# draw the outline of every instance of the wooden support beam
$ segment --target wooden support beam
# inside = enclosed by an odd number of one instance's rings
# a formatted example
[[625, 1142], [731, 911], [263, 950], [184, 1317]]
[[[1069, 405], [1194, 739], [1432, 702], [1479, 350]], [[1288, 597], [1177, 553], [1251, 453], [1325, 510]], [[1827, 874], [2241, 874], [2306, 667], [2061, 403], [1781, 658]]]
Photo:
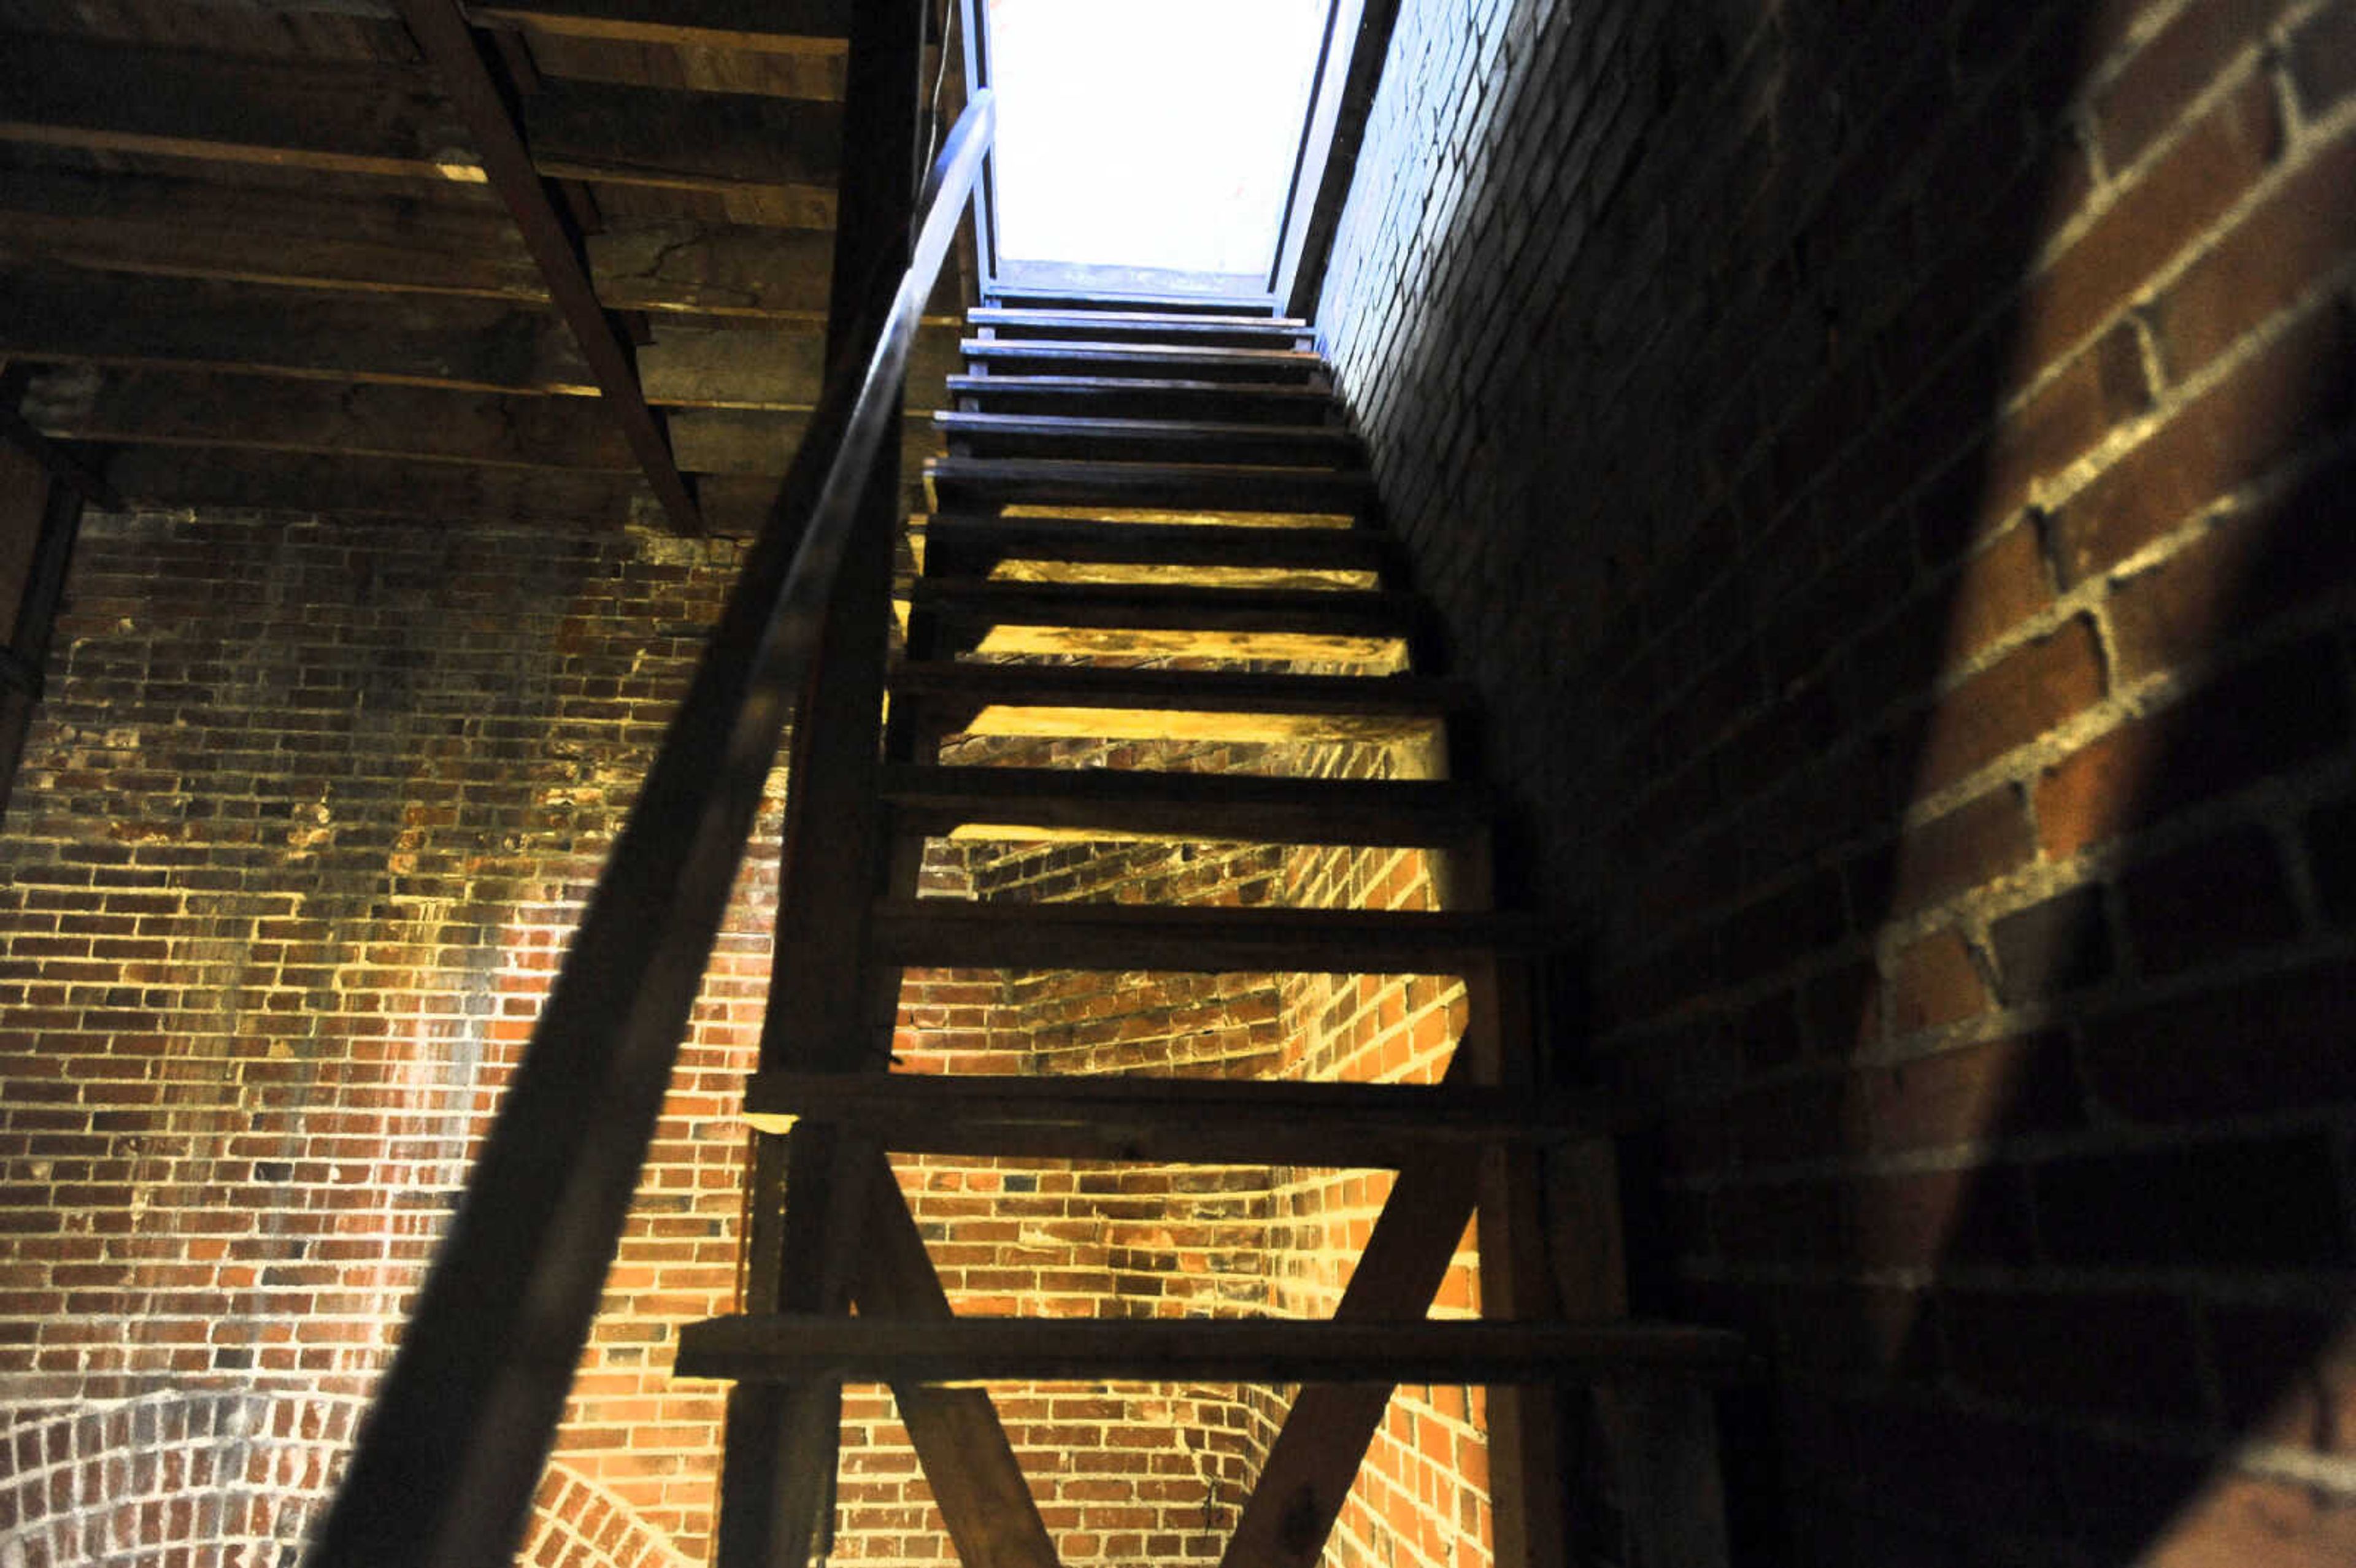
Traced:
[[544, 310], [493, 301], [405, 294], [362, 299], [308, 289], [279, 289], [174, 278], [138, 278], [48, 268], [0, 274], [0, 354], [32, 361], [226, 370], [287, 377], [498, 391], [589, 395], [595, 390], [593, 377], [563, 324]]
[[1679, 1325], [1409, 1319], [1339, 1321], [1241, 1318], [1085, 1318], [959, 1317], [943, 1322], [791, 1314], [710, 1319], [681, 1329], [677, 1375], [774, 1381], [836, 1378], [853, 1382], [965, 1383], [1033, 1380], [1358, 1383], [1387, 1392], [1396, 1383], [1537, 1384], [1595, 1382], [1634, 1371], [1676, 1370], [1699, 1376], [1731, 1377], [1742, 1368], [1743, 1342], [1730, 1331]]
[[[825, 348], [822, 336], [807, 325], [781, 325], [724, 329], [658, 323], [653, 341], [640, 350], [639, 362], [649, 397], [658, 402], [688, 406], [805, 411], [816, 405], [823, 384]], [[928, 411], [942, 406], [946, 379], [958, 365], [955, 328], [926, 327], [918, 334], [909, 373], [905, 407], [912, 411]]]
[[126, 509], [121, 496], [96, 472], [63, 448], [22, 411], [22, 401], [31, 379], [28, 366], [16, 362], [0, 362], [0, 439], [37, 463], [51, 480], [70, 489], [80, 497], [112, 512]]
[[[1057, 1556], [1013, 1451], [988, 1394], [980, 1390], [943, 1388], [913, 1382], [894, 1382], [894, 1397], [964, 1568], [1056, 1568]], [[953, 1312], [905, 1197], [886, 1167], [869, 1181], [870, 1209], [862, 1240], [862, 1264], [853, 1289], [862, 1316], [916, 1325], [949, 1321]]]
[[783, 1131], [796, 1119], [842, 1124], [873, 1136], [890, 1151], [1179, 1163], [1396, 1168], [1440, 1148], [1472, 1149], [1496, 1143], [1560, 1143], [1606, 1124], [1600, 1107], [1590, 1104], [1547, 1103], [1501, 1091], [1365, 1083], [1203, 1081], [1133, 1077], [1033, 1078], [772, 1072], [756, 1075], [746, 1087], [746, 1118], [767, 1130]]
[[[1327, 1381], [1303, 1385], [1287, 1413], [1221, 1562], [1221, 1568], [1313, 1568], [1390, 1400], [1391, 1384], [1343, 1384]], [[1471, 1157], [1431, 1158], [1400, 1171], [1333, 1315], [1337, 1325], [1412, 1317], [1427, 1310], [1445, 1276], [1475, 1206], [1478, 1162]], [[1457, 1084], [1470, 1075], [1452, 1068], [1446, 1082]]]
[[[468, 113], [428, 71], [400, 64], [233, 59], [99, 44], [48, 36], [14, 36], [0, 58], [0, 141], [369, 176], [483, 185], [493, 179]], [[529, 159], [541, 175], [766, 199], [800, 227], [823, 228], [831, 222], [841, 110], [829, 102], [551, 80], [521, 107]]]
[[[887, 872], [877, 788], [895, 527], [899, 519], [899, 443], [881, 443], [861, 485], [791, 734], [771, 990], [760, 1046], [760, 1065], [841, 1072], [881, 1067], [884, 1054], [868, 1026], [879, 1014], [888, 1020], [898, 976], [874, 966], [865, 950], [866, 913]], [[916, 0], [885, 0], [859, 7], [852, 26], [842, 123], [841, 219], [831, 266], [826, 365], [836, 377], [855, 374], [889, 307], [880, 291], [894, 287], [910, 262], [923, 14]], [[798, 1568], [830, 1534], [840, 1430], [793, 1422], [818, 1397], [805, 1390], [739, 1388], [730, 1394], [731, 1445], [723, 1461], [715, 1558], [721, 1568]], [[831, 1316], [847, 1311], [871, 1189], [889, 1172], [869, 1141], [823, 1129], [788, 1140], [782, 1190], [752, 1194], [753, 1255], [777, 1259], [776, 1275], [747, 1280], [746, 1302]], [[884, 404], [894, 425], [903, 418], [896, 385]]]
[[522, 25], [552, 34], [612, 41], [755, 51], [839, 55], [846, 51], [854, 7], [851, 0], [472, 0], [466, 9], [477, 23]]
[[552, 301], [576, 339], [606, 404], [675, 533], [699, 535], [703, 526], [692, 496], [677, 467], [659, 421], [647, 403], [630, 352], [594, 292], [576, 232], [562, 215], [526, 146], [510, 100], [455, 0], [401, 0], [402, 15], [471, 132], [490, 183], [508, 208], [548, 286]]
[[29, 421], [59, 439], [361, 456], [627, 475], [637, 472], [630, 450], [602, 409], [586, 400], [137, 368], [76, 368], [36, 378], [24, 407]]
[[635, 518], [654, 525], [659, 514], [638, 475], [477, 465], [365, 456], [279, 453], [259, 458], [252, 453], [220, 448], [134, 445], [120, 448], [110, 464], [109, 479], [132, 502], [158, 507], [218, 507], [556, 525], [590, 529], [617, 528]]
[[[13, 444], [0, 449], [0, 531], [6, 535], [0, 555], [10, 569], [0, 581], [0, 645], [5, 648], [6, 680], [0, 688], [0, 816], [5, 815], [32, 718], [42, 694], [42, 677], [83, 508], [82, 492], [54, 471], [38, 453]], [[0, 410], [15, 421], [15, 389], [0, 377]]]

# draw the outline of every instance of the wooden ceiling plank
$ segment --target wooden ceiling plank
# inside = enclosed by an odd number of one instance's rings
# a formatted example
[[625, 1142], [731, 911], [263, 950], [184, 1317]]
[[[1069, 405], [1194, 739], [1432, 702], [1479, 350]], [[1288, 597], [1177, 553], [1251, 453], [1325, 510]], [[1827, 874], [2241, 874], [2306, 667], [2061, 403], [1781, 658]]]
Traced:
[[0, 277], [0, 353], [30, 360], [251, 372], [266, 375], [492, 391], [588, 395], [595, 385], [562, 323], [543, 310], [495, 302], [421, 295], [347, 296], [317, 290], [269, 288], [162, 277], [129, 277], [63, 270], [19, 271]]
[[110, 478], [123, 495], [136, 503], [159, 507], [232, 507], [318, 513], [556, 525], [594, 531], [613, 528], [638, 516], [653, 517], [653, 502], [637, 475], [483, 466], [451, 463], [421, 463], [394, 458], [285, 453], [257, 463], [251, 453], [212, 448], [154, 445], [123, 448], [110, 465]]
[[545, 300], [545, 285], [506, 218], [493, 208], [367, 196], [331, 196], [146, 175], [100, 176], [64, 169], [0, 169], [0, 259], [41, 261], [104, 271], [373, 292], [434, 293], [527, 302]]
[[647, 402], [633, 358], [594, 293], [576, 236], [560, 214], [532, 160], [492, 69], [455, 0], [402, 0], [402, 14], [469, 126], [493, 187], [507, 204], [549, 287], [552, 301], [573, 334], [611, 412], [676, 532], [700, 535], [703, 526], [691, 494], [679, 470], [661, 424]]
[[34, 379], [24, 406], [26, 416], [47, 433], [63, 439], [375, 456], [527, 468], [634, 473], [633, 456], [610, 421], [587, 400], [129, 368], [100, 373], [85, 370], [53, 371]]
[[[231, 59], [28, 36], [10, 37], [0, 62], [0, 141], [365, 176], [483, 184], [488, 177], [467, 119], [423, 70], [399, 64]], [[840, 109], [832, 103], [550, 80], [530, 101], [527, 127], [532, 162], [541, 174], [696, 191], [774, 208], [809, 228], [831, 223]]]
[[750, 51], [837, 55], [847, 53], [852, 0], [478, 0], [466, 8], [477, 23], [519, 25], [565, 37]]

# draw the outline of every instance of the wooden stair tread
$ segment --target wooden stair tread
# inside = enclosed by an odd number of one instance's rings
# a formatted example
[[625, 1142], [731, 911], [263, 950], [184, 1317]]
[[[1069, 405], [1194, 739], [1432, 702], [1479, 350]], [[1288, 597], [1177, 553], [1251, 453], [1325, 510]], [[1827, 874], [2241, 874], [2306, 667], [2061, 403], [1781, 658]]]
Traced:
[[746, 1085], [745, 1119], [766, 1131], [783, 1132], [794, 1118], [849, 1125], [897, 1152], [1165, 1163], [1328, 1166], [1337, 1168], [1393, 1168], [1439, 1149], [1557, 1143], [1593, 1136], [1612, 1125], [1599, 1102], [1568, 1096], [1537, 1097], [1525, 1089], [1340, 1083], [1184, 1080], [1132, 1076], [1054, 1077], [773, 1072], [756, 1074]]
[[1387, 537], [1370, 529], [1340, 527], [1104, 522], [1076, 518], [1003, 518], [942, 514], [932, 517], [924, 528], [927, 562], [968, 555], [1099, 564], [1224, 565], [1321, 571], [1381, 571], [1397, 564], [1398, 548]]
[[1005, 433], [1060, 439], [1100, 440], [1119, 439], [1150, 442], [1227, 442], [1275, 444], [1319, 444], [1354, 452], [1360, 446], [1356, 437], [1343, 427], [1324, 425], [1287, 425], [1117, 417], [1023, 415], [937, 410], [931, 417], [936, 425], [953, 437]]
[[[1133, 310], [1164, 314], [1203, 313], [1233, 315], [1251, 319], [1272, 319], [1277, 315], [1274, 304], [1252, 304], [1214, 295], [1146, 293], [1093, 293], [1085, 291], [1041, 286], [1001, 285], [991, 293], [988, 308], [1039, 308], [1066, 310]], [[1027, 305], [1010, 305], [1008, 302], [1040, 302]]]
[[912, 586], [912, 607], [951, 621], [976, 624], [1034, 623], [1094, 627], [1155, 628], [1200, 627], [1236, 630], [1352, 630], [1364, 636], [1403, 636], [1411, 630], [1421, 605], [1416, 595], [1375, 590], [1292, 590], [1183, 585], [1045, 583], [918, 578]]
[[1084, 340], [1011, 340], [968, 338], [960, 341], [960, 352], [968, 360], [1057, 362], [1077, 360], [1285, 369], [1316, 372], [1323, 368], [1323, 358], [1312, 350], [1144, 344]]
[[1313, 329], [1301, 318], [1152, 311], [1066, 310], [1019, 307], [978, 306], [966, 313], [969, 326], [1021, 330], [1099, 330], [1110, 333], [1135, 334], [1166, 332], [1192, 336], [1245, 335], [1294, 339], [1306, 336]]
[[894, 695], [980, 701], [1242, 712], [1273, 711], [1347, 716], [1439, 718], [1469, 709], [1478, 699], [1463, 682], [1429, 677], [1281, 675], [912, 661], [900, 668], [891, 683]]
[[1494, 805], [1491, 792], [1472, 785], [1420, 781], [1359, 781], [1090, 769], [902, 766], [884, 770], [883, 798], [904, 829], [937, 835], [972, 828], [974, 837], [1161, 837], [1205, 841], [1437, 847], [1460, 842], [1488, 826]]
[[1351, 513], [1370, 503], [1375, 496], [1371, 475], [1362, 470], [1250, 465], [1240, 464], [1128, 463], [1112, 461], [954, 457], [928, 459], [924, 476], [937, 507], [950, 508], [994, 504], [1132, 505], [1272, 512]]
[[1491, 913], [1376, 912], [1352, 909], [1055, 903], [977, 903], [948, 899], [884, 900], [871, 912], [871, 949], [881, 961], [922, 967], [1265, 973], [1447, 974], [1503, 951], [1528, 952], [1540, 944], [1541, 928], [1528, 917]]
[[1161, 393], [1198, 396], [1206, 400], [1280, 399], [1321, 406], [1331, 404], [1333, 396], [1325, 389], [1288, 383], [1061, 375], [953, 374], [945, 382], [951, 396], [1106, 394], [1113, 397]]
[[1742, 1371], [1746, 1357], [1740, 1337], [1725, 1330], [1655, 1322], [1529, 1322], [1416, 1319], [1126, 1318], [1120, 1319], [963, 1317], [942, 1321], [778, 1314], [720, 1317], [683, 1327], [675, 1371], [681, 1376], [769, 1381], [811, 1378], [891, 1383], [1032, 1380], [1298, 1382], [1524, 1383], [1594, 1381], [1637, 1371], [1727, 1378]]

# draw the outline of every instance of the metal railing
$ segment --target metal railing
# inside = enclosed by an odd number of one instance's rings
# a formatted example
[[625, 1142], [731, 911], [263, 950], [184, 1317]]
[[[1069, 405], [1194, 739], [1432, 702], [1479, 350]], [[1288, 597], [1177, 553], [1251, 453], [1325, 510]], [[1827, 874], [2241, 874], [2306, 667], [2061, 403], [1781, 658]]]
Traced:
[[862, 374], [833, 376], [612, 853], [505, 1097], [357, 1444], [348, 1470], [305, 1560], [315, 1568], [442, 1568], [511, 1562], [635, 1193], [672, 1069], [786, 725], [804, 690], [878, 447], [895, 423], [915, 333], [995, 133], [994, 100], [976, 93], [936, 158], [920, 194], [910, 261], [890, 296], [862, 313]]

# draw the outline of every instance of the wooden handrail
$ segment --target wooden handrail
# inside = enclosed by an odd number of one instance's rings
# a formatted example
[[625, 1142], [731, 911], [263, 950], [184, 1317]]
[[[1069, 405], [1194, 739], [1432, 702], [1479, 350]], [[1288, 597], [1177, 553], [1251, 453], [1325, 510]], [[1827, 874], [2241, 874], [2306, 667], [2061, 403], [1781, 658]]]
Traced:
[[348, 1472], [305, 1560], [313, 1568], [452, 1568], [511, 1563], [633, 1198], [675, 1059], [786, 723], [806, 682], [868, 474], [897, 407], [916, 327], [995, 132], [994, 101], [976, 92], [934, 164], [920, 194], [911, 261], [891, 295], [865, 312], [860, 376], [834, 375], [609, 859], [361, 1431]]

